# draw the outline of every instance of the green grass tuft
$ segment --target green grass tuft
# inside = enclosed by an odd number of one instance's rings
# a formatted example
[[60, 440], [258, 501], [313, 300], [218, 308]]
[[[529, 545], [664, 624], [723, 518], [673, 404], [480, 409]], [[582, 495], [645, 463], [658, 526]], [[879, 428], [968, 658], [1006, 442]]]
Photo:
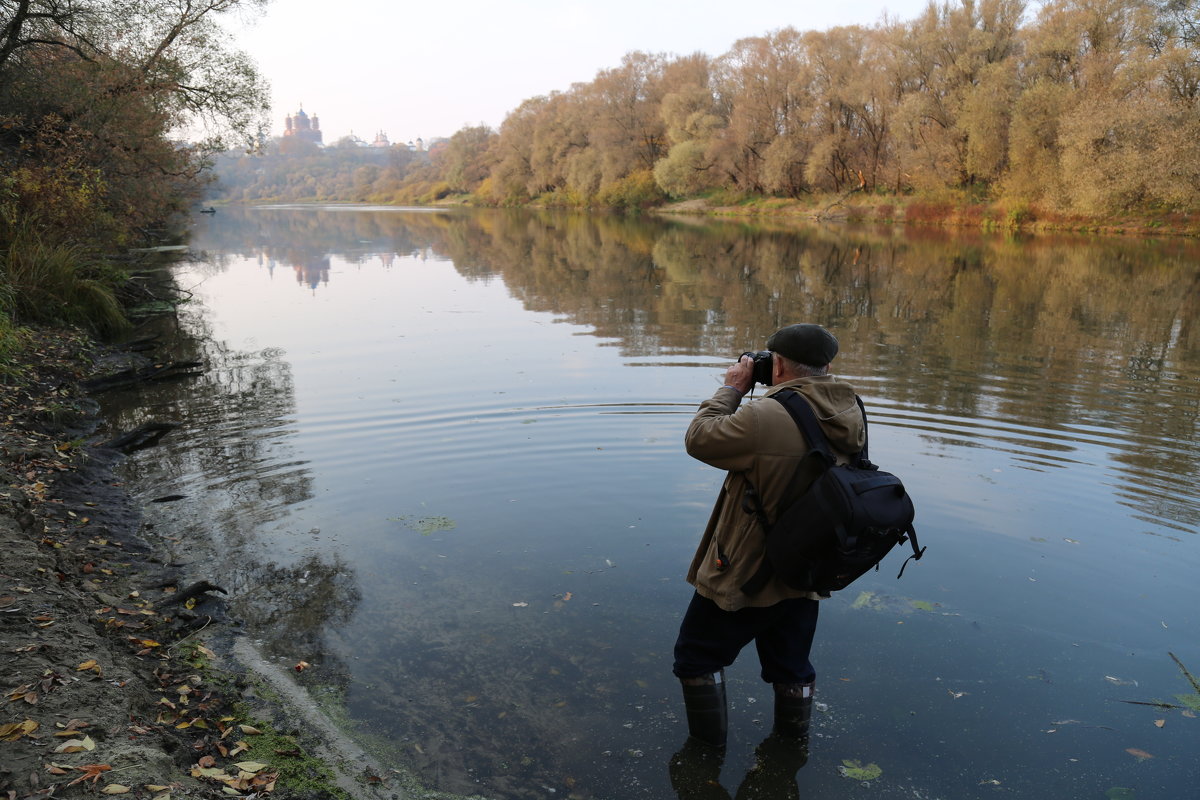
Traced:
[[32, 233], [20, 231], [10, 239], [6, 250], [0, 251], [0, 308], [12, 321], [62, 324], [80, 327], [103, 337], [111, 337], [128, 329], [129, 323], [113, 291], [112, 278], [106, 279], [81, 248], [68, 244], [48, 244]]

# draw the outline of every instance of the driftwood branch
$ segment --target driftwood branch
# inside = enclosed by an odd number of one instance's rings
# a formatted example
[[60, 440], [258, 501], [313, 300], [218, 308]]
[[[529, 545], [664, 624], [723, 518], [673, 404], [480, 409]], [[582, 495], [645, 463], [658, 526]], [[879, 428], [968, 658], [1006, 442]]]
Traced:
[[101, 447], [128, 453], [155, 445], [168, 433], [178, 427], [180, 423], [160, 422], [147, 422], [132, 430], [117, 436], [103, 443]]
[[201, 580], [174, 594], [169, 596], [157, 604], [161, 607], [184, 604], [192, 598], [199, 598], [213, 591], [228, 595], [226, 590], [207, 580]]
[[865, 191], [866, 187], [866, 183], [865, 178], [862, 172], [858, 171], [859, 182], [857, 186], [851, 188], [844, 192], [840, 195], [823, 209], [814, 216], [817, 221], [821, 221], [830, 210], [839, 205], [842, 205], [849, 196], [860, 191]]
[[194, 369], [203, 366], [203, 362], [195, 361], [184, 361], [152, 365], [124, 370], [113, 374], [94, 378], [84, 382], [83, 387], [90, 392], [99, 392], [136, 385], [143, 382], [168, 380], [199, 376], [204, 372]]

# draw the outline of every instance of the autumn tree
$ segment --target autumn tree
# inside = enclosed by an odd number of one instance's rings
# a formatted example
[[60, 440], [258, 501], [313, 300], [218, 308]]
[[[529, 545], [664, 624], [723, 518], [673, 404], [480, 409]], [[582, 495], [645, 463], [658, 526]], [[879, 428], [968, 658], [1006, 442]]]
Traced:
[[[19, 218], [48, 236], [74, 240], [92, 238], [99, 244], [126, 239], [179, 209], [201, 180], [206, 156], [236, 139], [247, 145], [254, 140], [266, 106], [266, 89], [246, 55], [232, 48], [215, 19], [234, 12], [261, 9], [262, 0], [0, 0], [7, 21], [0, 30], [0, 152], [10, 221]], [[179, 144], [184, 131], [202, 138], [198, 145]], [[64, 209], [89, 208], [89, 214], [63, 216]]]
[[717, 63], [717, 90], [727, 108], [728, 121], [714, 151], [719, 166], [733, 185], [744, 192], [766, 192], [766, 177], [763, 173], [768, 149], [778, 136], [792, 134], [801, 126], [807, 98], [801, 90], [802, 83], [797, 82], [801, 64], [802, 36], [796, 29], [785, 28], [767, 35], [739, 40]]
[[471, 128], [460, 131], [434, 166], [407, 171], [401, 187], [445, 185], [492, 202], [580, 206], [599, 204], [641, 205], [662, 191], [679, 198], [715, 190], [797, 197], [813, 192], [929, 192], [946, 196], [1094, 212], [1130, 208], [1196, 208], [1200, 190], [1200, 2], [1182, 0], [933, 0], [916, 19], [804, 32], [788, 27], [740, 40], [721, 56], [632, 53], [591, 80], [529, 99], [509, 114], [497, 135]]
[[715, 136], [726, 122], [718, 107], [713, 85], [713, 62], [702, 52], [668, 62], [663, 69], [662, 94], [659, 112], [665, 131], [667, 152], [654, 166], [655, 180], [664, 191], [679, 196], [695, 194], [720, 183], [710, 154]]
[[[1004, 63], [1018, 54], [1019, 27], [1025, 8], [1024, 0], [962, 0], [958, 3], [930, 2], [923, 14], [908, 25], [898, 45], [907, 64], [899, 120], [905, 129], [904, 143], [911, 155], [910, 168], [914, 185], [926, 187], [961, 186], [996, 178], [996, 160], [981, 157], [987, 142], [1003, 141], [1006, 121], [1001, 113], [984, 113], [982, 118], [976, 115], [998, 99], [991, 94], [1005, 83]], [[972, 144], [975, 137], [983, 138], [985, 143]]]
[[446, 147], [433, 157], [434, 165], [453, 192], [467, 193], [476, 189], [488, 176], [495, 162], [492, 147], [496, 134], [486, 124], [462, 128], [451, 137]]
[[893, 52], [887, 45], [888, 31], [850, 26], [806, 35], [807, 72], [814, 104], [811, 122], [811, 145], [805, 169], [807, 183], [824, 190], [840, 192], [849, 187], [873, 189], [879, 184], [890, 160], [893, 148], [892, 129], [900, 86]]

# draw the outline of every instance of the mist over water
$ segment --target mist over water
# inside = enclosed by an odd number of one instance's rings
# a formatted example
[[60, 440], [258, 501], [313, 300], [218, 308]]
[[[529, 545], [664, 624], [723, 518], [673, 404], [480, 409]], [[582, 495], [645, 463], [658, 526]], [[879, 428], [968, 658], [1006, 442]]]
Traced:
[[[1193, 243], [1046, 237], [1030, 240], [884, 228], [797, 228], [554, 214], [309, 207], [224, 210], [196, 223], [195, 259], [177, 267], [177, 281], [195, 296], [165, 333], [172, 358], [204, 361], [203, 378], [108, 400], [116, 429], [154, 418], [184, 423], [176, 434], [127, 463], [129, 482], [145, 499], [185, 493], [186, 500], [155, 507], [155, 532], [204, 553], [190, 568], [230, 589], [234, 610], [271, 658], [315, 665], [299, 678], [377, 754], [441, 791], [497, 797], [661, 798], [673, 796], [666, 766], [687, 733], [669, 651], [691, 590], [682, 580], [723, 474], [685, 456], [681, 437], [696, 406], [719, 386], [726, 365], [784, 323], [820, 321], [842, 341], [834, 371], [857, 386], [870, 414], [872, 460], [903, 477], [917, 504], [917, 527], [928, 555], [896, 581], [901, 555], [823, 604], [814, 657], [819, 676], [812, 755], [796, 777], [801, 797], [1100, 797], [1119, 787], [1139, 798], [1190, 796], [1199, 777], [1200, 720], [1185, 709], [1196, 693], [1169, 653], [1200, 675], [1200, 622], [1194, 579], [1200, 569], [1200, 254]], [[720, 781], [732, 797], [771, 723], [771, 696], [750, 649], [729, 672], [731, 740]], [[839, 774], [846, 760], [880, 767], [869, 787]]]

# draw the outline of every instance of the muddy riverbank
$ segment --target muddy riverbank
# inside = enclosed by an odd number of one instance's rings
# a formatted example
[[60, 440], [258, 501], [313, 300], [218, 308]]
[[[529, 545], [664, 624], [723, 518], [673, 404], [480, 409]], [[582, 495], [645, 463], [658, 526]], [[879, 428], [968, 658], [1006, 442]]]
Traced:
[[42, 330], [31, 335], [0, 389], [0, 684], [0, 796], [11, 799], [109, 794], [162, 799], [174, 797], [388, 798], [417, 796], [417, 789], [395, 772], [382, 770], [317, 712], [282, 670], [263, 661], [226, 612], [220, 575], [203, 575], [185, 564], [186, 542], [163, 548], [170, 532], [156, 530], [119, 475], [123, 451], [152, 444], [170, 426], [152, 427], [121, 439], [106, 429], [88, 389], [98, 377], [155, 367], [147, 357], [101, 349], [79, 334]]

